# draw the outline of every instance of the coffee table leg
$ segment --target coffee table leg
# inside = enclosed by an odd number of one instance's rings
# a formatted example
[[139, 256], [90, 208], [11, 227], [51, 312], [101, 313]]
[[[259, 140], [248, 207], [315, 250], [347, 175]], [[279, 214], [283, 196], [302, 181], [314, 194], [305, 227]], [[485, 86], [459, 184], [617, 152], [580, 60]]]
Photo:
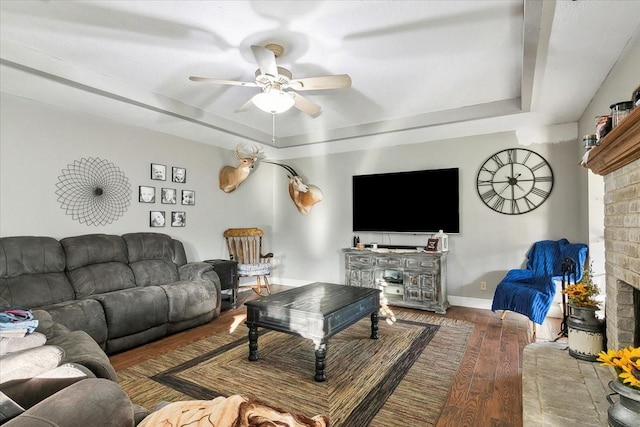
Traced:
[[322, 340], [318, 347], [315, 351], [315, 360], [316, 358], [315, 369], [316, 367], [314, 380], [317, 382], [324, 382], [326, 379], [325, 371], [326, 363], [327, 346], [328, 344], [327, 340]]
[[371, 339], [378, 339], [378, 312], [377, 310], [373, 312], [372, 313], [370, 317], [371, 317]]
[[249, 341], [249, 358], [248, 356], [249, 361], [258, 361], [258, 329], [256, 325], [249, 325], [249, 331], [248, 335]]

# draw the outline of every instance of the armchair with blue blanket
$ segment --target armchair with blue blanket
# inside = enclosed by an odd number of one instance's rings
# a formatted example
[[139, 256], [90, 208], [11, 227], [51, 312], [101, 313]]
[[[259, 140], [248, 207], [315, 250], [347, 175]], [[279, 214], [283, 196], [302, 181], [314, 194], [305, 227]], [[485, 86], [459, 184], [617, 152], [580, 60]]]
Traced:
[[568, 257], [576, 263], [575, 282], [582, 280], [583, 271], [588, 254], [588, 246], [581, 243], [571, 243], [565, 238], [556, 241], [546, 240], [535, 242], [527, 254], [526, 269], [511, 269], [497, 286], [492, 303], [492, 311], [500, 310], [517, 312], [526, 316], [534, 323], [534, 336], [535, 334], [535, 324], [542, 324], [549, 311], [556, 292], [556, 280], [562, 280], [563, 273], [562, 268], [563, 260]]

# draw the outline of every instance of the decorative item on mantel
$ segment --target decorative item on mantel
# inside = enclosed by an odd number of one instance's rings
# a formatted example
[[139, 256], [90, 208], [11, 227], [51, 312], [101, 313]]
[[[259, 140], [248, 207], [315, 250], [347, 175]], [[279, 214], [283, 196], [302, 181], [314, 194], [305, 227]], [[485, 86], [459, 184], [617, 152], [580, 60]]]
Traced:
[[569, 354], [574, 357], [583, 360], [594, 362], [604, 347], [604, 322], [596, 317], [596, 313], [599, 309], [599, 302], [595, 299], [600, 293], [599, 288], [592, 282], [592, 269], [590, 264], [588, 269], [584, 269], [582, 280], [578, 283], [567, 286], [563, 292], [568, 296], [568, 315], [567, 319]]
[[[603, 365], [612, 367], [616, 373], [616, 379], [609, 382], [609, 386], [613, 392], [607, 396], [610, 406], [608, 410], [608, 425], [616, 427], [635, 427], [640, 426], [640, 348], [636, 347], [630, 347], [617, 350], [602, 351], [599, 355], [598, 359]], [[612, 396], [617, 394], [619, 397], [618, 403], [613, 401]]]

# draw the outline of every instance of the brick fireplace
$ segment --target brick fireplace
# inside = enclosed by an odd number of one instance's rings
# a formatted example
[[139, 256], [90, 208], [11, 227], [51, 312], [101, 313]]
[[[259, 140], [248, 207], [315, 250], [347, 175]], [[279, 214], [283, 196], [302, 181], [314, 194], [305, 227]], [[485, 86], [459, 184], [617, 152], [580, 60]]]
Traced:
[[604, 199], [606, 300], [605, 307], [607, 349], [617, 349], [631, 345], [639, 346], [640, 326], [639, 308], [640, 294], [640, 108], [635, 108], [630, 115], [605, 136], [600, 145], [590, 150], [587, 165], [593, 172], [604, 177]]
[[614, 349], [640, 344], [637, 340], [640, 320], [637, 316], [638, 310], [638, 294], [640, 294], [640, 159], [629, 164], [604, 176], [605, 188], [605, 239], [606, 273], [606, 307], [607, 347]]

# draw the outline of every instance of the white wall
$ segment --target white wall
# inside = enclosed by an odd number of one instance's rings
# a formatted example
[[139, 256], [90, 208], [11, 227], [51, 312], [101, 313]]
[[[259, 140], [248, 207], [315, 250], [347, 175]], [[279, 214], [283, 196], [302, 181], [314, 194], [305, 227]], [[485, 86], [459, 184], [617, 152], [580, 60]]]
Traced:
[[[231, 151], [97, 118], [93, 116], [75, 113], [3, 93], [0, 102], [0, 236], [43, 235], [57, 238], [91, 233], [123, 234], [129, 232], [144, 231], [163, 232], [184, 242], [189, 260], [228, 258], [221, 233], [228, 227], [256, 225], [270, 229], [273, 222], [272, 170], [258, 168], [235, 192], [227, 194], [218, 189], [218, 171], [223, 164], [236, 165], [236, 159]], [[82, 224], [65, 213], [57, 199], [56, 184], [63, 169], [77, 161], [89, 157], [105, 159], [119, 167], [128, 179], [132, 190], [131, 203], [122, 217], [113, 223], [103, 226]], [[164, 210], [169, 218], [171, 210], [186, 211], [187, 225], [183, 228], [167, 226], [163, 228], [149, 228], [149, 210]], [[150, 163], [166, 164], [169, 171], [173, 165], [187, 169], [187, 184], [150, 180]], [[194, 206], [160, 204], [159, 191], [161, 187], [194, 190], [196, 195], [196, 202]], [[155, 204], [138, 203], [138, 185], [155, 186], [157, 191]]]
[[[576, 242], [580, 234], [580, 226], [577, 220], [579, 203], [577, 190], [579, 171], [574, 142], [559, 144], [538, 144], [525, 147], [537, 152], [549, 161], [554, 172], [555, 181], [551, 196], [541, 207], [527, 214], [510, 216], [496, 213], [484, 205], [477, 194], [475, 182], [479, 167], [489, 156], [502, 149], [518, 146], [514, 132], [508, 132], [386, 148], [382, 148], [316, 157], [292, 159], [285, 161], [309, 182], [319, 186], [323, 190], [324, 200], [313, 207], [311, 213], [306, 216], [299, 214], [289, 199], [284, 171], [276, 180], [274, 239], [274, 252], [285, 259], [275, 274], [281, 277], [279, 283], [291, 280], [344, 282], [344, 264], [341, 249], [350, 246], [353, 235], [351, 217], [351, 176], [359, 174], [439, 168], [456, 167], [460, 168], [460, 195], [461, 233], [449, 237], [451, 253], [448, 258], [449, 295], [491, 300], [496, 285], [509, 269], [522, 267], [528, 249], [536, 240], [566, 238]], [[358, 233], [363, 242], [371, 242], [425, 246], [426, 235]], [[415, 200], [403, 202], [403, 209], [437, 209], [437, 205], [446, 201], [430, 200], [428, 188], [417, 191]], [[487, 291], [480, 291], [480, 281], [487, 281]]]

